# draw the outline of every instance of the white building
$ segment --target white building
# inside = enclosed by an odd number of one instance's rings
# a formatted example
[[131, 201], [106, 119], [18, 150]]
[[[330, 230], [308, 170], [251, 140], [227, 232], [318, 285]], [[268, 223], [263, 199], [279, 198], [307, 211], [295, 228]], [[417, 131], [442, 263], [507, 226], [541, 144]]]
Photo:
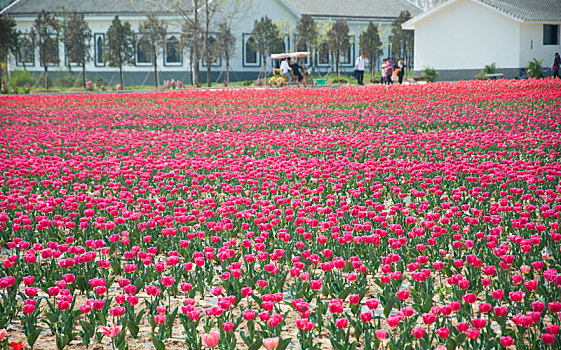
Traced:
[[[285, 47], [287, 51], [295, 51], [294, 34], [296, 26], [302, 15], [310, 15], [318, 22], [329, 23], [340, 18], [346, 18], [350, 29], [351, 48], [343, 57], [342, 71], [349, 73], [354, 70], [354, 62], [359, 53], [358, 43], [360, 34], [371, 21], [378, 24], [385, 56], [392, 50], [388, 43], [391, 32], [391, 24], [403, 10], [407, 10], [414, 16], [422, 13], [420, 9], [406, 0], [253, 0], [253, 6], [243, 17], [234, 21], [233, 26], [236, 42], [235, 53], [230, 62], [230, 81], [255, 79], [262, 68], [262, 58], [247, 44], [252, 40], [251, 33], [255, 21], [266, 15], [280, 26], [285, 36]], [[160, 81], [172, 78], [190, 83], [192, 74], [188, 53], [179, 51], [179, 43], [181, 27], [184, 22], [182, 18], [164, 9], [156, 8], [158, 1], [147, 0], [19, 0], [2, 11], [15, 19], [19, 30], [23, 33], [28, 33], [41, 9], [54, 14], [64, 10], [84, 13], [93, 35], [92, 50], [93, 60], [87, 64], [88, 80], [100, 75], [111, 85], [115, 85], [120, 80], [117, 68], [108, 67], [103, 57], [106, 33], [115, 14], [123, 21], [128, 21], [136, 32], [148, 13], [156, 12], [159, 18], [165, 20], [168, 28], [168, 43], [158, 58], [159, 75]], [[153, 84], [152, 66], [148, 57], [138, 47], [134, 65], [124, 67], [126, 85]], [[39, 74], [44, 68], [40, 66], [37, 48], [22, 53], [17, 57], [12, 57], [9, 63], [9, 70], [24, 69]], [[331, 65], [329, 56], [319, 52], [313, 65], [324, 74]], [[49, 68], [49, 72], [68, 71], [64, 54], [64, 46], [60, 41], [59, 45], [60, 65]], [[216, 81], [225, 68], [225, 60], [218, 60], [212, 64], [212, 80]], [[206, 82], [206, 68], [201, 62], [200, 77], [202, 82]], [[204, 9], [198, 14], [201, 23], [204, 17]], [[214, 17], [214, 25], [221, 20], [219, 14]], [[81, 69], [77, 67], [73, 71], [77, 72]], [[272, 65], [269, 58], [268, 65]]]
[[543, 61], [542, 66], [551, 67], [554, 52], [561, 52], [560, 30], [561, 20], [561, 0], [449, 0], [444, 3], [415, 17], [403, 24], [403, 28], [413, 30], [415, 39], [414, 52], [415, 58], [414, 69], [419, 75], [427, 66], [436, 69], [439, 73], [438, 80], [456, 80], [473, 79], [475, 74], [479, 73], [484, 66], [494, 62], [507, 79], [519, 76], [522, 68], [535, 58]]

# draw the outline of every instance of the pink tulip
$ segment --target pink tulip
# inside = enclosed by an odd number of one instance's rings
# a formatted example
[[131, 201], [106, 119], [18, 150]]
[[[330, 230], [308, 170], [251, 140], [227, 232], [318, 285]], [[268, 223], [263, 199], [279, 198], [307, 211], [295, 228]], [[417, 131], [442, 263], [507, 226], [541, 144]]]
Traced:
[[263, 342], [263, 346], [268, 350], [276, 349], [278, 347], [279, 343], [279, 337], [276, 337], [272, 338], [264, 338], [262, 342]]
[[103, 326], [98, 326], [98, 332], [104, 334], [104, 335], [109, 337], [112, 338], [118, 335], [121, 331], [123, 327], [121, 325], [117, 325], [116, 322], [114, 325], [109, 327]]
[[207, 346], [208, 347], [213, 348], [217, 346], [219, 341], [220, 335], [220, 333], [216, 331], [211, 331], [208, 333], [203, 333], [201, 337], [202, 337], [203, 344]]

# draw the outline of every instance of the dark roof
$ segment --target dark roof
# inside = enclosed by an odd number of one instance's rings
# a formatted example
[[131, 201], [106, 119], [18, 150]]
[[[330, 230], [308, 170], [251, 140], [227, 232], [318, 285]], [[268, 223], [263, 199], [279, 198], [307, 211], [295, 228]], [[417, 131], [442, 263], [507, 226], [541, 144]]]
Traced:
[[549, 22], [547, 21], [557, 22], [561, 21], [561, 0], [476, 0], [482, 3], [498, 9], [498, 10], [523, 21], [536, 22]]
[[156, 11], [161, 13], [165, 12], [158, 8], [154, 0], [18, 0], [4, 11], [11, 16], [27, 16], [25, 15], [35, 16], [43, 10], [53, 13], [63, 10], [80, 12], [85, 14], [102, 15], [111, 15], [144, 14]]
[[403, 0], [312, 0], [283, 0], [299, 13], [320, 17], [375, 18], [397, 18], [402, 10], [408, 10], [413, 17], [419, 14], [423, 11], [409, 1]]

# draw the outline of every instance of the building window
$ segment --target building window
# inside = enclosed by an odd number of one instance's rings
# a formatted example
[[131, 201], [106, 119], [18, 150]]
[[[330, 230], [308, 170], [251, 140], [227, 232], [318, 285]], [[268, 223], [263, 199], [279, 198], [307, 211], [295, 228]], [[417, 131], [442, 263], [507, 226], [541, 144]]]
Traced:
[[165, 65], [182, 65], [182, 57], [181, 53], [179, 40], [176, 36], [172, 36], [167, 39], [165, 49]]
[[341, 64], [345, 65], [349, 65], [353, 63], [352, 60], [352, 44], [350, 44], [348, 50], [345, 52], [341, 52], [340, 55]]
[[543, 45], [559, 45], [559, 25], [544, 25], [543, 28]]
[[[54, 37], [48, 37], [45, 41], [45, 50], [44, 55], [47, 66], [58, 66], [60, 62], [59, 55], [59, 45], [58, 40]], [[41, 66], [43, 65], [41, 62]]]
[[326, 65], [330, 63], [330, 60], [329, 47], [327, 43], [322, 43], [319, 48], [318, 53], [318, 64], [321, 65]]
[[142, 45], [143, 41], [144, 40], [140, 39], [136, 41], [136, 64], [139, 65], [149, 65], [153, 62], [151, 62], [152, 56], [151, 58], [151, 53], [143, 50], [143, 46], [147, 46], [146, 45]]
[[73, 62], [69, 56], [68, 53], [68, 48], [65, 44], [64, 46], [65, 62], [65, 66], [79, 66], [80, 64], [80, 62]]
[[252, 45], [254, 45], [255, 41], [252, 36], [248, 36], [248, 37], [244, 42], [243, 52], [244, 56], [244, 65], [257, 66], [261, 65], [258, 59], [258, 53], [257, 51], [253, 49]]
[[105, 47], [104, 46], [104, 34], [102, 33], [98, 33], [94, 34], [94, 52], [95, 66], [105, 66], [104, 51]]
[[[213, 60], [211, 64], [212, 67], [218, 67], [222, 65], [222, 63], [218, 46], [215, 37], [211, 35], [209, 38], [210, 55]], [[202, 63], [206, 68], [206, 62], [204, 58], [204, 53], [203, 51], [203, 57]]]
[[[300, 42], [302, 43], [297, 44], [296, 47], [296, 51], [301, 52], [306, 52], [308, 51], [306, 43]], [[309, 56], [298, 59], [300, 62], [306, 65], [309, 65]]]
[[22, 65], [34, 66], [34, 47], [31, 39], [27, 36], [23, 36], [20, 40], [20, 45], [18, 54], [16, 58], [16, 65]]

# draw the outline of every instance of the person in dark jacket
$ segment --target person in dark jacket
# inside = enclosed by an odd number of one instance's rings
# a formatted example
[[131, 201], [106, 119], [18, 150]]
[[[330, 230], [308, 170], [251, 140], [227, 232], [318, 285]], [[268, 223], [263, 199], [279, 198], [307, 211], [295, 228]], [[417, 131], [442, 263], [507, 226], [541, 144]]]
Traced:
[[554, 56], [554, 60], [553, 64], [551, 68], [553, 73], [553, 77], [556, 78], [560, 78], [561, 59], [559, 53], [555, 53]]

